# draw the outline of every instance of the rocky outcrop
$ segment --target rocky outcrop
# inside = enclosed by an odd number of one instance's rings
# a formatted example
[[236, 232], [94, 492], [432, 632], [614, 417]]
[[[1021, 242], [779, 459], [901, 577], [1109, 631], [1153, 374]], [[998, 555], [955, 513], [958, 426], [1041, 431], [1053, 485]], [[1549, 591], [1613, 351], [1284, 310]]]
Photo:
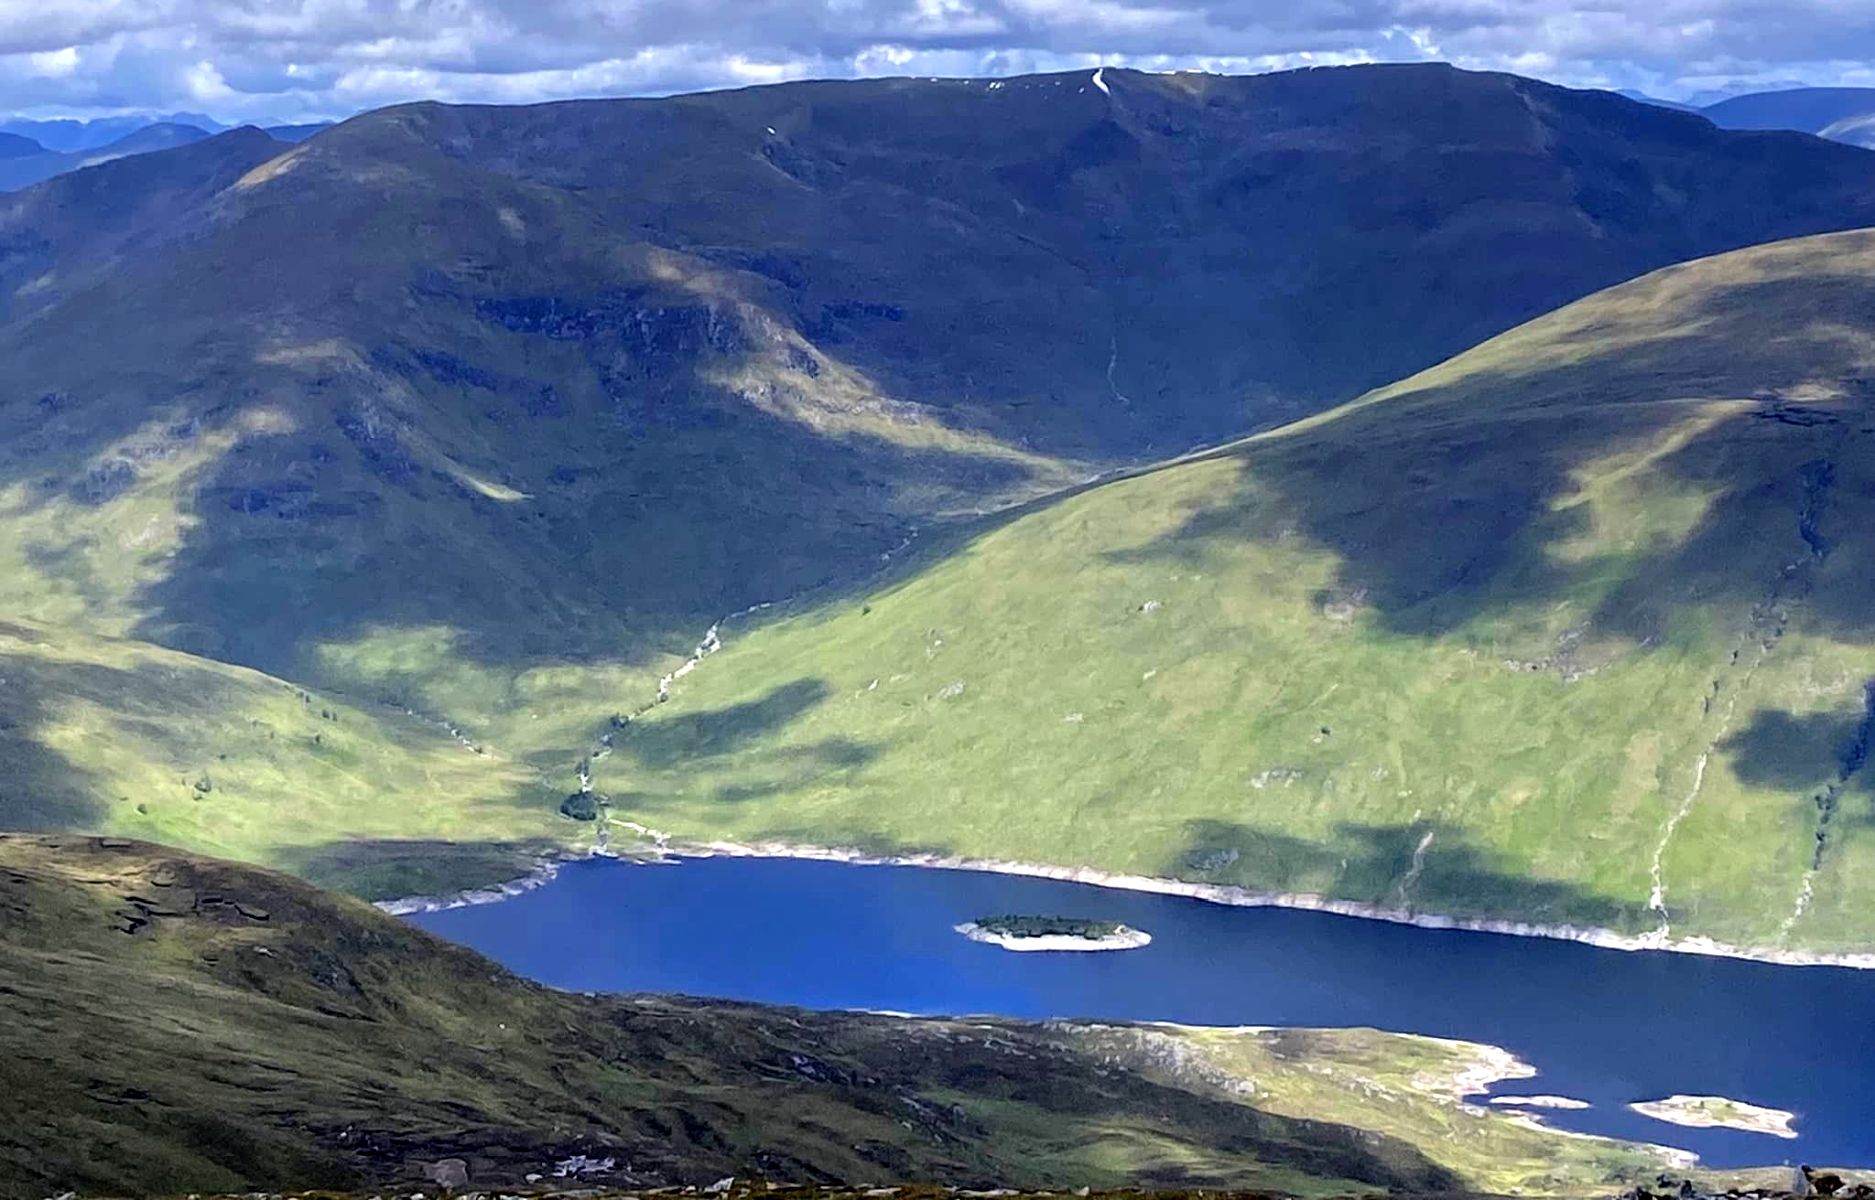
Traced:
[[646, 291], [630, 290], [587, 299], [551, 296], [520, 297], [477, 300], [474, 305], [477, 315], [512, 332], [535, 334], [562, 341], [607, 341], [644, 366], [665, 369], [687, 365], [702, 353], [730, 354], [744, 349], [747, 343], [741, 319], [731, 307], [712, 303], [662, 304], [649, 301]]
[[1838, 1173], [1816, 1170], [1806, 1165], [1790, 1170], [1788, 1184], [1721, 1188], [1689, 1178], [1663, 1174], [1650, 1182], [1638, 1185], [1621, 1194], [1616, 1200], [1789, 1200], [1796, 1197], [1817, 1196], [1839, 1197], [1843, 1200], [1875, 1200], [1875, 1185], [1867, 1180], [1847, 1181]]
[[368, 401], [353, 409], [338, 413], [334, 419], [340, 431], [359, 451], [364, 460], [373, 471], [388, 482], [409, 483], [420, 473], [419, 465], [402, 442], [395, 422], [375, 403]]

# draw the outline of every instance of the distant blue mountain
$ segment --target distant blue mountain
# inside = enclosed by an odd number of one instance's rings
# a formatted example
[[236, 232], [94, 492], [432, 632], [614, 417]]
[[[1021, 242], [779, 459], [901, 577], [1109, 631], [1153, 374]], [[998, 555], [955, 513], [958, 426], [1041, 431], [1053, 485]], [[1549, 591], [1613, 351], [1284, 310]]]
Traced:
[[187, 145], [211, 136], [210, 131], [198, 126], [173, 122], [145, 123], [106, 145], [85, 150], [65, 152], [49, 149], [39, 142], [21, 135], [0, 131], [0, 191], [14, 191], [68, 172], [114, 159]]
[[101, 117], [89, 120], [64, 119], [48, 120], [14, 119], [0, 122], [0, 132], [30, 138], [46, 150], [64, 153], [74, 153], [103, 148], [153, 125], [187, 125], [212, 133], [225, 131], [229, 126], [200, 113], [174, 113], [162, 115]]
[[44, 146], [31, 138], [11, 133], [0, 133], [0, 161], [9, 160], [43, 154], [47, 152]]
[[1677, 101], [1662, 99], [1634, 89], [1618, 89], [1617, 94], [1636, 101], [1674, 110], [1692, 112], [1700, 111], [1698, 106]]
[[1721, 127], [1737, 129], [1785, 129], [1805, 132], [1875, 149], [1875, 88], [1817, 87], [1740, 95], [1700, 110]]
[[315, 122], [313, 123], [270, 125], [262, 126], [263, 131], [275, 139], [284, 142], [297, 142], [305, 140], [326, 129], [331, 128], [334, 122]]
[[1621, 89], [1618, 94], [1645, 104], [1700, 114], [1722, 128], [1741, 130], [1786, 130], [1809, 133], [1844, 143], [1875, 149], [1875, 88], [1818, 87], [1789, 89], [1736, 95], [1705, 105], [1666, 100], [1631, 89]]

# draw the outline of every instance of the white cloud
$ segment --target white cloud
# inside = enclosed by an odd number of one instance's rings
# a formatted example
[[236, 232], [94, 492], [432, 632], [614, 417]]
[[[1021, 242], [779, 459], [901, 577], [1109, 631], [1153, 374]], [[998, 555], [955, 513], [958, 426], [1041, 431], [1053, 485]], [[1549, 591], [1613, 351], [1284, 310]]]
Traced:
[[48, 78], [60, 78], [69, 76], [76, 72], [80, 64], [80, 57], [77, 47], [69, 46], [53, 51], [32, 52], [26, 55], [30, 72], [37, 76]]
[[1582, 85], [1639, 87], [1672, 96], [1741, 85], [1870, 81], [1875, 57], [1875, 4], [1867, 0], [672, 0], [0, 0], [0, 110], [62, 112], [198, 107], [228, 119], [302, 119], [417, 98], [502, 102], [737, 85], [796, 77], [871, 74], [1001, 74], [1103, 63], [1255, 71], [1299, 64], [1442, 58], [1470, 67], [1513, 70]]

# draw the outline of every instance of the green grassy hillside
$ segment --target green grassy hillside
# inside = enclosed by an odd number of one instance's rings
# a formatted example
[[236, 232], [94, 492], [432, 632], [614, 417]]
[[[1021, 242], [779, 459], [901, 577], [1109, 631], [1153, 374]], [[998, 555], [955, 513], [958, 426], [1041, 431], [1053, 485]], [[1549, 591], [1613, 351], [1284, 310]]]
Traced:
[[599, 774], [617, 814], [690, 840], [775, 840], [1066, 864], [1336, 897], [1420, 912], [1582, 924], [1800, 949], [1875, 949], [1875, 811], [1866, 766], [1875, 711], [1875, 595], [1875, 233], [1785, 242], [1673, 268], [1575, 304], [1331, 414], [986, 524], [956, 547], [935, 547], [866, 594], [802, 604], [758, 628], [730, 626], [727, 648], [679, 684], [672, 700], [629, 727]]
[[[1457, 1104], [1458, 1080], [1509, 1058], [1482, 1047], [1359, 1031], [1273, 1032], [897, 1019], [655, 999], [592, 999], [539, 988], [363, 905], [276, 874], [119, 840], [0, 836], [0, 1197], [33, 1200], [71, 1188], [97, 1195], [268, 1189], [423, 1187], [426, 1166], [462, 1158], [474, 1189], [509, 1189], [538, 1174], [560, 1186], [704, 1184], [731, 1174], [797, 1183], [907, 1181], [1019, 1187], [1142, 1184], [1270, 1189], [1303, 1195], [1488, 1188], [1564, 1195], [1606, 1190], [1659, 1164], [1638, 1146], [1551, 1134]], [[596, 1165], [590, 1173], [553, 1175], [580, 1154]]]
[[373, 894], [403, 894], [514, 878], [577, 832], [554, 811], [563, 792], [547, 791], [540, 774], [496, 745], [467, 745], [433, 720], [384, 704], [358, 704], [254, 672], [148, 645], [16, 622], [0, 622], [0, 807], [10, 830], [88, 828], [189, 845], [207, 853], [281, 863], [310, 878]]

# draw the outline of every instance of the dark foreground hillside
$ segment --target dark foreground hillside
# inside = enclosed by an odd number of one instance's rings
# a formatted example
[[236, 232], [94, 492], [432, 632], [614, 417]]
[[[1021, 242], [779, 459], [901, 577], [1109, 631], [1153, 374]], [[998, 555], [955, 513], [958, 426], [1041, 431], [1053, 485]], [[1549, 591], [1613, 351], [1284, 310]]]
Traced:
[[[825, 1014], [657, 998], [599, 999], [544, 990], [369, 908], [272, 873], [112, 839], [0, 837], [0, 1198], [34, 1200], [66, 1190], [121, 1195], [220, 1190], [415, 1187], [440, 1181], [483, 1189], [543, 1185], [636, 1188], [709, 1184], [730, 1175], [800, 1183], [931, 1181], [972, 1187], [1203, 1186], [1310, 1193], [1431, 1192], [1503, 1182], [1546, 1193], [1604, 1187], [1658, 1163], [1638, 1146], [1553, 1135], [1457, 1105], [1458, 1080], [1509, 1058], [1479, 1047], [1358, 1031], [1231, 1031]], [[1371, 1127], [1292, 1115], [1295, 1104]]]
[[[725, 1178], [706, 1188], [641, 1189], [631, 1193], [602, 1190], [528, 1190], [523, 1194], [547, 1200], [564, 1195], [576, 1195], [594, 1200], [634, 1200], [641, 1195], [712, 1195], [738, 1200], [759, 1196], [767, 1200], [947, 1200], [955, 1196], [973, 1200], [994, 1196], [1007, 1200], [1149, 1200], [1192, 1200], [1200, 1196], [1215, 1200], [1263, 1200], [1273, 1193], [1184, 1189], [1036, 1191], [964, 1189], [919, 1185], [872, 1188], [805, 1187], [768, 1181]], [[1620, 1200], [1792, 1200], [1799, 1196], [1834, 1195], [1846, 1200], [1866, 1200], [1875, 1195], [1875, 1188], [1864, 1182], [1849, 1183], [1838, 1174], [1806, 1170], [1802, 1173], [1790, 1170], [1754, 1172], [1766, 1179], [1797, 1180], [1800, 1186], [1794, 1191], [1774, 1182], [1745, 1182], [1722, 1185], [1665, 1175], [1627, 1190]], [[1810, 1180], [1838, 1185], [1833, 1191], [1817, 1191]], [[1471, 1193], [1430, 1193], [1456, 1200]], [[245, 1200], [274, 1200], [265, 1196], [249, 1196]]]

